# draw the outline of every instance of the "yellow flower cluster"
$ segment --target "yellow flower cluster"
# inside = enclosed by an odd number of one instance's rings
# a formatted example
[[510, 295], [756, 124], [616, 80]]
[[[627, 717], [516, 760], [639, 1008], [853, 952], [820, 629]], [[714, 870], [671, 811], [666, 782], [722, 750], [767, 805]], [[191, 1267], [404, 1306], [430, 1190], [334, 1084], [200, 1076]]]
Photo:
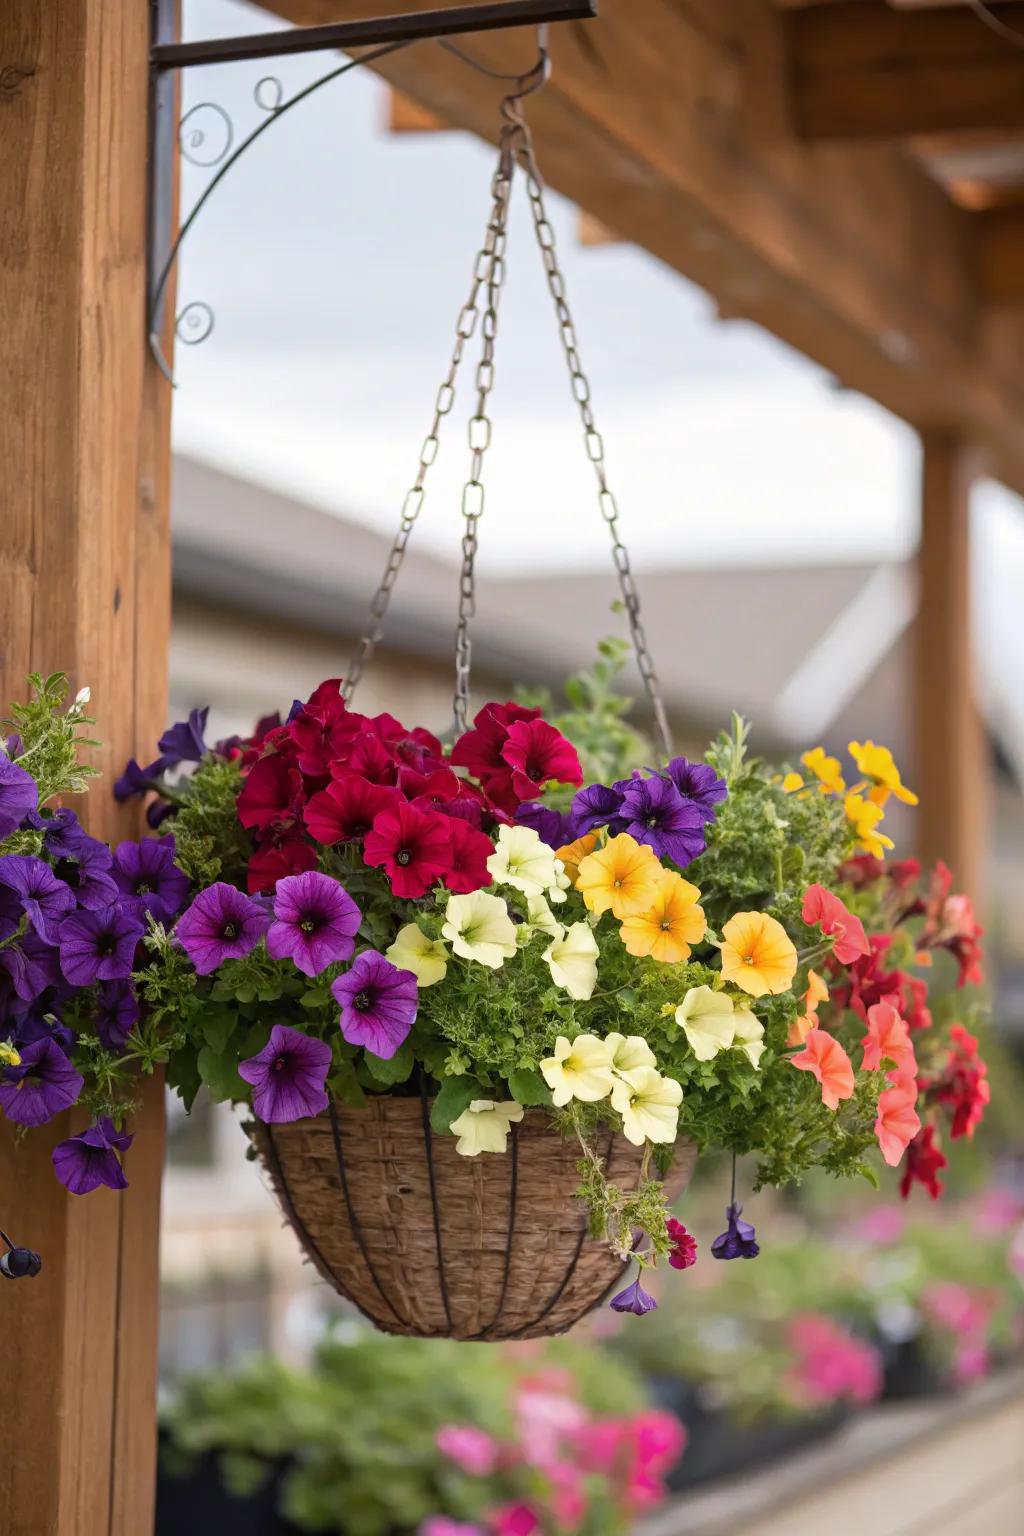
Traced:
[[782, 781], [783, 790], [790, 793], [807, 794], [814, 785], [824, 794], [843, 794], [846, 816], [852, 825], [859, 844], [868, 853], [879, 859], [894, 846], [892, 840], [878, 830], [884, 816], [884, 808], [891, 796], [909, 805], [918, 804], [918, 797], [903, 783], [890, 749], [869, 740], [863, 743], [853, 741], [847, 745], [860, 779], [847, 790], [838, 759], [829, 755], [819, 746], [803, 754], [801, 760], [808, 777], [795, 772], [788, 773]]
[[577, 1036], [571, 1043], [564, 1035], [557, 1038], [554, 1055], [540, 1062], [540, 1069], [551, 1091], [554, 1105], [562, 1108], [574, 1099], [586, 1103], [600, 1102], [610, 1096], [612, 1108], [621, 1116], [625, 1136], [634, 1144], [675, 1142], [682, 1091], [679, 1083], [658, 1073], [655, 1055], [642, 1037], [611, 1033], [603, 1041], [588, 1033]]
[[651, 849], [624, 832], [610, 839], [603, 847], [585, 853], [576, 861], [580, 843], [559, 851], [559, 856], [568, 868], [576, 868], [575, 884], [590, 911], [598, 916], [609, 909], [621, 925], [620, 934], [627, 951], [636, 957], [650, 956], [664, 964], [678, 964], [689, 958], [691, 945], [703, 939], [707, 922], [699, 903], [700, 891], [678, 873], [664, 868]]

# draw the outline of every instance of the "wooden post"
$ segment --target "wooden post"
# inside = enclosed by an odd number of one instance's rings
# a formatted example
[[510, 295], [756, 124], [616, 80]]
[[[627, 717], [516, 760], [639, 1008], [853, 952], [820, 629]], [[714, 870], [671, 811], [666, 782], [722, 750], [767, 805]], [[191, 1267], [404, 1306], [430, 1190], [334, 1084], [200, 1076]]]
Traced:
[[[170, 590], [168, 511], [169, 390], [147, 358], [145, 315], [149, 6], [145, 0], [5, 0], [0, 11], [0, 314], [4, 369], [0, 431], [0, 705], [24, 692], [26, 671], [67, 669], [76, 687], [89, 683], [104, 745], [96, 760], [103, 773], [84, 805], [88, 826], [98, 836], [114, 838], [134, 832], [134, 814], [117, 809], [110, 794], [111, 778], [128, 755], [147, 751], [165, 722]], [[0, 1421], [0, 1524], [6, 1536], [145, 1536], [153, 1527], [159, 1199], [164, 1147], [162, 1084], [149, 1081], [133, 1127], [137, 1141], [125, 1160], [130, 1189], [121, 1197], [103, 1189], [81, 1199], [68, 1195], [53, 1178], [49, 1151], [82, 1123], [75, 1111], [17, 1143], [8, 1124], [0, 1127], [0, 1225], [44, 1258], [38, 1279], [3, 1283], [4, 1403]]]
[[919, 601], [915, 649], [916, 787], [922, 801], [916, 813], [920, 854], [927, 862], [942, 857], [954, 871], [957, 887], [977, 898], [981, 895], [987, 846], [988, 764], [983, 730], [974, 690], [971, 635], [970, 492], [979, 469], [976, 453], [955, 436], [937, 431], [923, 434], [919, 571]]

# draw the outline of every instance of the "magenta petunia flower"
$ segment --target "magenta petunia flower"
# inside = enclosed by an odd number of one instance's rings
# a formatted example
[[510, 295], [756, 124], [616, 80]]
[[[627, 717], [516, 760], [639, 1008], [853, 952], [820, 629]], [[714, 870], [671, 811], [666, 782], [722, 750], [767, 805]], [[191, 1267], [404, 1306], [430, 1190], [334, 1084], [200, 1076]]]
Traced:
[[512, 770], [512, 788], [520, 801], [532, 799], [548, 781], [577, 785], [582, 784], [583, 776], [578, 754], [571, 743], [546, 721], [536, 719], [531, 721], [519, 720], [509, 725], [500, 756]]
[[15, 831], [27, 815], [36, 810], [38, 803], [38, 791], [36, 783], [30, 774], [19, 765], [11, 761], [4, 751], [0, 751], [0, 839], [6, 838], [11, 832]]
[[84, 1079], [53, 1039], [44, 1037], [30, 1044], [22, 1050], [20, 1065], [3, 1069], [3, 1080], [0, 1084], [0, 1108], [11, 1122], [31, 1127], [42, 1125], [76, 1102], [82, 1090]]
[[683, 1270], [697, 1263], [698, 1247], [696, 1240], [684, 1225], [674, 1217], [669, 1217], [665, 1223], [672, 1246], [668, 1258], [669, 1266]]
[[252, 1086], [252, 1100], [255, 1114], [266, 1123], [283, 1123], [317, 1115], [327, 1108], [328, 1100], [325, 1085], [332, 1054], [330, 1046], [287, 1025], [274, 1025], [266, 1046], [256, 1055], [241, 1062], [238, 1069], [240, 1076]]
[[495, 852], [492, 839], [463, 820], [451, 819], [449, 826], [451, 849], [449, 866], [444, 875], [444, 883], [452, 893], [469, 894], [490, 884], [491, 876], [487, 868], [487, 859]]
[[23, 855], [8, 855], [0, 858], [0, 885], [13, 893], [36, 933], [49, 944], [56, 944], [59, 927], [64, 918], [75, 906], [75, 895], [66, 884], [56, 878], [48, 864], [40, 859]]
[[453, 824], [449, 818], [419, 810], [400, 800], [393, 808], [380, 812], [364, 842], [364, 860], [370, 866], [383, 866], [390, 879], [394, 894], [402, 899], [420, 897], [450, 869], [452, 857], [451, 828]]
[[86, 1131], [63, 1141], [52, 1152], [52, 1161], [58, 1179], [72, 1194], [85, 1195], [101, 1185], [117, 1190], [129, 1187], [117, 1152], [127, 1151], [134, 1139], [131, 1134], [117, 1131], [110, 1117], [103, 1117]]
[[174, 932], [200, 976], [209, 974], [226, 960], [240, 958], [250, 953], [269, 927], [270, 917], [263, 905], [224, 882], [217, 882], [200, 893], [177, 922]]
[[117, 903], [95, 911], [80, 911], [64, 920], [60, 930], [60, 966], [66, 980], [76, 987], [88, 986], [98, 981], [125, 980], [131, 975], [137, 946], [145, 931], [143, 921]]
[[150, 913], [157, 922], [167, 923], [176, 916], [188, 895], [190, 887], [189, 879], [174, 862], [176, 843], [172, 833], [161, 837], [121, 842], [114, 856], [112, 875], [119, 889], [121, 904], [141, 918]]
[[320, 843], [328, 845], [364, 838], [371, 829], [376, 816], [398, 803], [400, 796], [395, 787], [373, 784], [356, 774], [346, 773], [310, 798], [304, 812], [305, 823], [311, 835]]
[[358, 957], [349, 971], [332, 983], [331, 990], [341, 1009], [339, 1024], [343, 1037], [351, 1044], [363, 1046], [381, 1059], [390, 1059], [406, 1039], [416, 1018], [418, 1006], [418, 989], [415, 975], [394, 965], [382, 955], [374, 951], [366, 951]]
[[332, 963], [346, 960], [353, 954], [355, 937], [361, 921], [360, 909], [340, 884], [329, 876], [316, 870], [284, 878], [278, 882], [274, 902], [274, 919], [267, 933], [267, 952], [275, 959], [291, 958], [298, 969], [308, 976], [316, 976]]
[[237, 814], [244, 827], [261, 833], [273, 826], [279, 826], [297, 820], [301, 814], [303, 785], [302, 776], [297, 767], [282, 754], [272, 753], [258, 760], [250, 770], [237, 800]]

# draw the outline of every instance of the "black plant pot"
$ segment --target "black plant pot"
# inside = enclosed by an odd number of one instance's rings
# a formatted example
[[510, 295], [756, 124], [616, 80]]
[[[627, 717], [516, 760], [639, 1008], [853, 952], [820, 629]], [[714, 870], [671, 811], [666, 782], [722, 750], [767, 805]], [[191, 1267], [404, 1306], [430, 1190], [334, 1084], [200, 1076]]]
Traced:
[[216, 1454], [209, 1454], [199, 1459], [185, 1476], [174, 1475], [164, 1464], [163, 1455], [158, 1469], [155, 1536], [303, 1536], [299, 1529], [278, 1513], [280, 1485], [287, 1467], [276, 1467], [263, 1485], [252, 1496], [234, 1497], [221, 1481]]
[[720, 1479], [732, 1478], [807, 1447], [835, 1433], [850, 1416], [847, 1404], [838, 1404], [809, 1415], [763, 1419], [749, 1425], [737, 1424], [726, 1412], [705, 1406], [699, 1389], [676, 1378], [656, 1377], [648, 1383], [658, 1404], [677, 1415], [689, 1434], [685, 1452], [668, 1476], [668, 1488], [677, 1493]]
[[881, 1344], [884, 1372], [883, 1401], [896, 1401], [948, 1393], [951, 1389], [951, 1382], [924, 1347], [918, 1336], [902, 1341], [883, 1340]]

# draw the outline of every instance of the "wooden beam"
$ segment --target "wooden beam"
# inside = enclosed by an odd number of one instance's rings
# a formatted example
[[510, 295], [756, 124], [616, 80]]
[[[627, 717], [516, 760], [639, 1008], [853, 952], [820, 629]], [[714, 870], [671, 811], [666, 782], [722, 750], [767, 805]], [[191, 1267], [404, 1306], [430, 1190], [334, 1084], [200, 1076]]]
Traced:
[[955, 872], [956, 888], [981, 897], [987, 851], [988, 773], [983, 729], [975, 695], [972, 646], [970, 516], [971, 489], [981, 470], [977, 454], [956, 437], [936, 432], [922, 438], [921, 522], [918, 558], [919, 602], [915, 634], [915, 786], [921, 802], [916, 813], [919, 853], [927, 863], [942, 857]]
[[396, 134], [419, 133], [428, 133], [444, 131], [450, 127], [445, 121], [402, 92], [393, 89], [388, 92], [387, 103], [387, 123], [388, 131]]
[[604, 223], [585, 211], [581, 211], [578, 216], [577, 235], [580, 245], [588, 248], [622, 244], [620, 237], [607, 227]]
[[[148, 749], [165, 721], [169, 596], [169, 390], [147, 358], [144, 300], [149, 6], [139, 3], [111, 6], [103, 0], [7, 0], [0, 10], [4, 153], [0, 158], [0, 318], [5, 370], [0, 426], [0, 702], [23, 694], [27, 670], [69, 669], [76, 686], [89, 683], [105, 742], [96, 759], [103, 773], [83, 808], [91, 831], [112, 839], [132, 834], [136, 818], [113, 804], [110, 778], [128, 756]], [[0, 1125], [0, 1218], [15, 1239], [42, 1252], [42, 1273], [5, 1290], [4, 1409], [0, 1419], [0, 1525], [8, 1536], [146, 1536], [153, 1520], [158, 1293], [158, 1228], [163, 1149], [163, 1085], [148, 1082], [125, 1167], [131, 1188], [121, 1197], [102, 1189], [82, 1199], [67, 1194], [54, 1178], [49, 1151], [84, 1122], [76, 1110], [16, 1143], [10, 1124]]]
[[[790, 11], [785, 17], [793, 117], [799, 135], [806, 140], [894, 138], [924, 132], [1024, 128], [1024, 53], [993, 32], [965, 5], [945, 9], [893, 9], [882, 0], [847, 0], [842, 4]], [[1024, 3], [999, 6], [999, 21], [1024, 35]]]
[[989, 208], [976, 214], [972, 218], [976, 242], [977, 283], [986, 301], [998, 305], [1024, 305], [1024, 205]]
[[[788, 116], [784, 15], [766, 0], [686, 0], [605, 0], [600, 20], [552, 28], [553, 78], [526, 105], [545, 175], [552, 185], [586, 211], [705, 288], [727, 313], [743, 313], [822, 365], [844, 386], [864, 392], [919, 428], [954, 425], [992, 450], [994, 473], [1024, 492], [1024, 405], [1019, 354], [997, 362], [980, 339], [969, 219], [906, 153], [886, 147], [803, 146], [794, 140]], [[422, 47], [380, 62], [379, 72], [451, 123], [496, 140], [502, 86], [481, 77], [441, 48]], [[476, 58], [498, 70], [528, 68], [536, 56], [536, 36], [522, 30], [466, 42]], [[337, 19], [393, 4], [393, 0], [263, 0], [264, 7], [301, 24]]]

